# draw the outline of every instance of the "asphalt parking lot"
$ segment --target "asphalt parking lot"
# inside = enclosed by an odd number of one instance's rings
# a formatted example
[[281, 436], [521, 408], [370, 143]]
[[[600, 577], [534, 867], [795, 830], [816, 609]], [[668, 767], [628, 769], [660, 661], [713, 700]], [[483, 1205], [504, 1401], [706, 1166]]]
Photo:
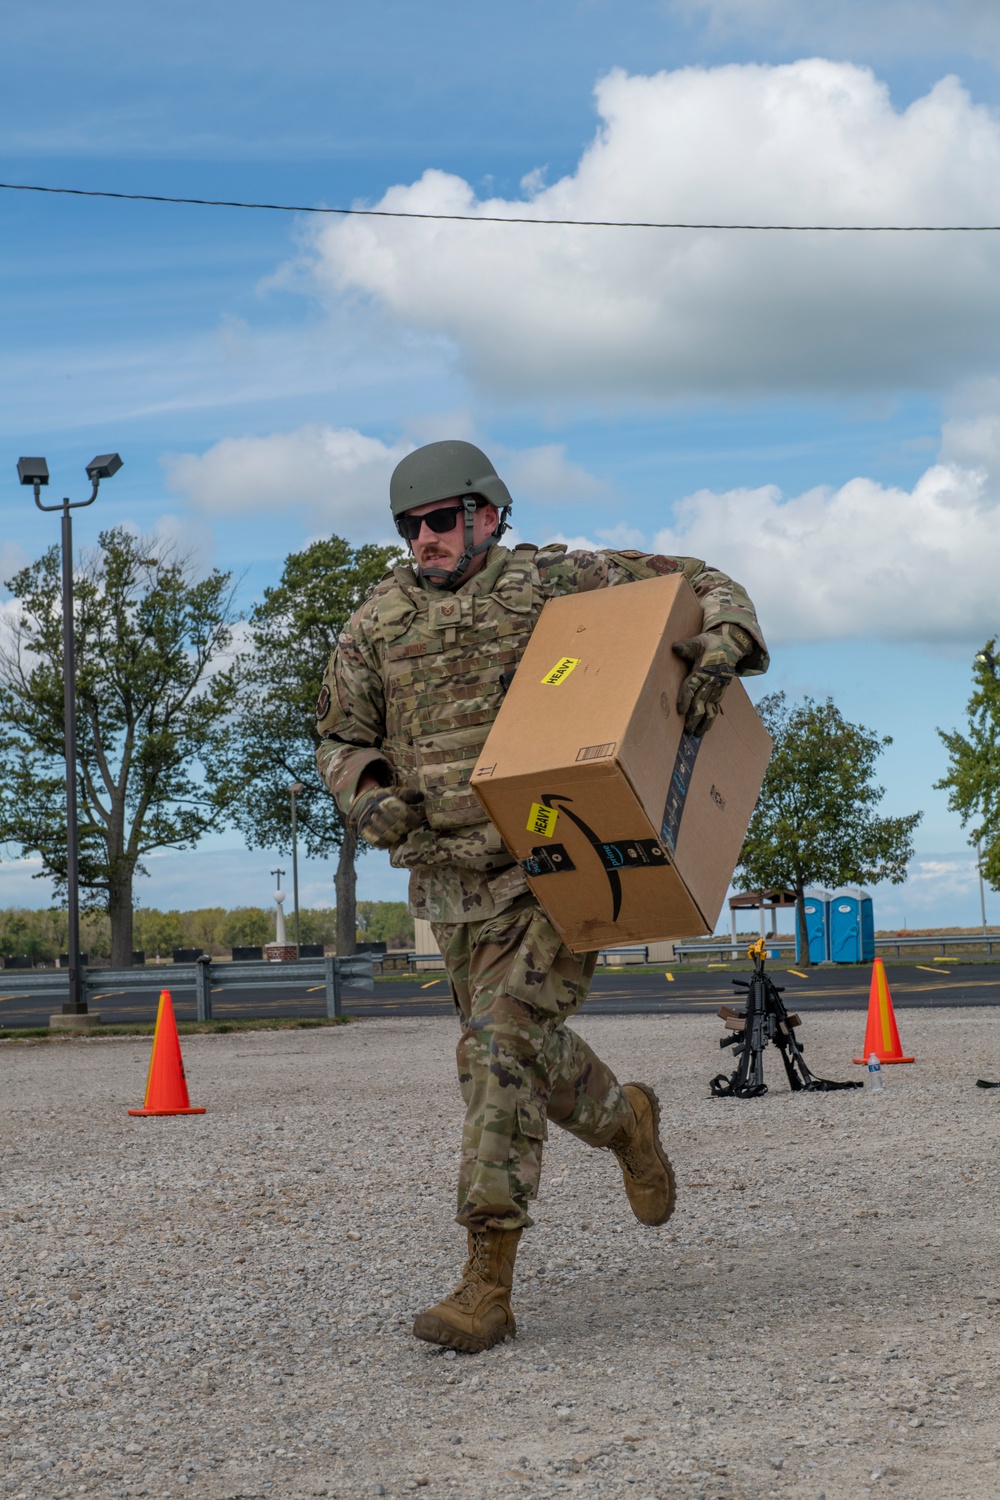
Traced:
[[[598, 970], [585, 1010], [594, 1015], [689, 1014], [713, 1010], [740, 997], [724, 967], [703, 972]], [[930, 961], [886, 963], [894, 1007], [988, 1006], [1000, 1002], [1000, 964], [939, 964]], [[869, 966], [797, 971], [776, 964], [770, 971], [778, 984], [784, 986], [786, 1005], [799, 1011], [860, 1010], [867, 1008], [871, 974]], [[363, 1017], [449, 1016], [453, 1009], [447, 980], [440, 974], [428, 972], [376, 980], [374, 997], [345, 999], [345, 1014]], [[276, 979], [272, 988], [240, 991], [229, 989], [212, 997], [214, 1019], [321, 1017], [326, 1014], [324, 986]], [[18, 994], [16, 971], [0, 975], [0, 1027], [10, 1029], [47, 1025], [47, 1017], [61, 1006], [63, 996], [54, 986], [51, 993]], [[99, 1011], [106, 1024], [120, 1024], [155, 1020], [159, 988], [152, 984], [148, 990], [100, 993], [91, 1008]], [[170, 991], [178, 1020], [195, 1020], [194, 991], [181, 988]]]

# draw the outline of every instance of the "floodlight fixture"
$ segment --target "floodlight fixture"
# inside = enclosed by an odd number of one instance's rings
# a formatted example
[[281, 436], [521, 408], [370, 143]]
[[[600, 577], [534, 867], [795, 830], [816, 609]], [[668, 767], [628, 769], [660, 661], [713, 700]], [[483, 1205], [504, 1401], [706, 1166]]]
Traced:
[[16, 463], [20, 484], [33, 487], [36, 507], [44, 511], [61, 511], [63, 677], [64, 699], [64, 736], [66, 775], [68, 961], [68, 997], [62, 1013], [72, 1016], [87, 1016], [86, 982], [81, 963], [79, 928], [79, 835], [77, 809], [77, 779], [73, 583], [72, 510], [89, 506], [96, 500], [101, 480], [113, 476], [122, 466], [122, 460], [116, 452], [96, 456], [85, 468], [93, 489], [89, 498], [75, 502], [66, 497], [60, 503], [46, 505], [41, 502], [40, 489], [49, 484], [49, 470], [45, 457], [21, 457]]
[[18, 459], [17, 468], [20, 484], [25, 485], [41, 486], [49, 484], [49, 471], [46, 459], [42, 457], [22, 457]]
[[121, 469], [123, 462], [117, 453], [96, 456], [86, 467], [87, 476], [94, 482], [111, 477]]
[[977, 664], [988, 667], [989, 671], [995, 680], [997, 676], [998, 662], [991, 649], [988, 646], [981, 651], [976, 653], [975, 660]]

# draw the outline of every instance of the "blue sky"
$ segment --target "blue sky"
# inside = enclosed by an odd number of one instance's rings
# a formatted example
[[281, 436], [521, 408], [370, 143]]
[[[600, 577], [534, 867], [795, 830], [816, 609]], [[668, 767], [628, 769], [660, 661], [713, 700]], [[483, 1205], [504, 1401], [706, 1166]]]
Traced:
[[[332, 528], [359, 540], [386, 538], [385, 478], [409, 445], [447, 435], [470, 436], [490, 451], [515, 494], [519, 535], [669, 547], [707, 557], [751, 587], [774, 648], [774, 668], [758, 689], [833, 696], [845, 713], [895, 738], [881, 765], [889, 812], [925, 811], [910, 881], [878, 894], [880, 926], [976, 922], [979, 896], [964, 832], [933, 785], [945, 767], [935, 727], [961, 723], [973, 651], [997, 628], [993, 577], [1000, 527], [999, 249], [993, 236], [760, 236], [352, 221], [0, 192], [0, 435], [0, 577], [57, 537], [15, 481], [18, 454], [45, 452], [57, 486], [83, 490], [82, 465], [96, 452], [119, 449], [127, 466], [76, 525], [81, 545], [119, 520], [180, 534], [203, 560], [243, 572], [246, 605], [275, 577], [283, 555]], [[999, 18], [979, 1], [684, 0], [626, 4], [568, 0], [491, 7], [441, 3], [176, 5], [160, 13], [107, 0], [83, 8], [56, 3], [5, 18], [5, 91], [0, 103], [0, 176], [6, 182], [309, 204], [354, 204], [558, 217], [814, 222], [1000, 223]], [[265, 901], [275, 857], [242, 854], [235, 835], [222, 835], [196, 853], [155, 858], [138, 895], [151, 906]], [[49, 891], [22, 862], [0, 863], [0, 904], [46, 904]], [[401, 897], [403, 880], [375, 856], [361, 862], [361, 895]], [[314, 861], [303, 872], [303, 900], [330, 900], [332, 868]]]

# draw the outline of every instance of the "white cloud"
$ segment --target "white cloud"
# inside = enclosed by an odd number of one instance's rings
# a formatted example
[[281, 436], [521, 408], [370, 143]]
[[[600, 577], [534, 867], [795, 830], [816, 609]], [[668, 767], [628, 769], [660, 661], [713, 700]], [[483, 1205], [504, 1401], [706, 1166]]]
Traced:
[[607, 493], [608, 485], [589, 473], [580, 465], [566, 458], [565, 445], [553, 443], [519, 451], [493, 444], [488, 447], [489, 454], [515, 500], [519, 498], [535, 502], [572, 501], [589, 500]]
[[[0, 599], [0, 662], [17, 660], [18, 652], [18, 638], [24, 619], [24, 607], [20, 600], [10, 597], [5, 599]], [[30, 670], [39, 663], [40, 658], [22, 644], [20, 648], [20, 661], [25, 670]]]
[[[215, 549], [215, 540], [211, 527], [207, 521], [188, 515], [182, 516], [166, 512], [158, 517], [151, 529], [148, 522], [141, 523], [132, 518], [123, 518], [118, 524], [136, 538], [143, 538], [162, 545], [175, 559], [187, 561], [196, 573], [207, 573], [212, 567]], [[93, 554], [97, 555], [99, 549], [93, 548]]]
[[787, 499], [775, 486], [693, 494], [675, 507], [675, 524], [657, 533], [657, 550], [706, 558], [739, 579], [753, 596], [767, 636], [773, 643], [828, 638], [874, 637], [935, 643], [980, 641], [1000, 627], [995, 561], [1000, 552], [1000, 489], [986, 471], [941, 461], [926, 471], [910, 492], [858, 477], [838, 489], [817, 488]]
[[[882, 638], [964, 648], [1000, 629], [995, 560], [1000, 553], [1000, 417], [989, 413], [958, 416], [944, 427], [941, 457], [909, 491], [860, 476], [837, 489], [822, 486], [788, 497], [775, 486], [696, 492], [675, 504], [673, 521], [651, 540], [625, 522], [587, 534], [536, 534], [530, 503], [564, 496], [599, 497], [606, 487], [554, 445], [518, 450], [482, 441], [515, 496], [511, 541], [562, 542], [571, 548], [636, 547], [704, 558], [739, 579], [751, 592], [771, 644], [818, 639]], [[268, 436], [224, 439], [202, 455], [185, 454], [170, 461], [172, 483], [198, 509], [211, 515], [296, 514], [322, 535], [333, 529], [355, 541], [391, 539], [387, 502], [389, 474], [410, 443], [386, 443], [351, 429], [309, 427]]]
[[2, 540], [0, 544], [0, 591], [4, 588], [7, 582], [21, 569], [27, 566], [30, 560], [26, 551], [18, 542], [10, 540]]
[[1000, 476], [1000, 381], [978, 383], [966, 396], [961, 410], [943, 425], [940, 455], [945, 460], [972, 467], [981, 467], [991, 474]]
[[[909, 865], [905, 885], [892, 898], [894, 904], [911, 913], [920, 912], [936, 923], [942, 919], [933, 916], [947, 906], [962, 913], [957, 919], [965, 925], [971, 925], [978, 920], [978, 872], [974, 854], [917, 856]], [[876, 897], [877, 904], [885, 898], [891, 888], [883, 886]]]
[[412, 445], [408, 443], [387, 444], [351, 428], [336, 429], [323, 425], [310, 425], [290, 432], [222, 439], [202, 455], [188, 454], [169, 456], [165, 461], [170, 485], [206, 514], [220, 516], [267, 514], [276, 519], [287, 512], [307, 517], [312, 523], [355, 537], [384, 532], [389, 475]]
[[[324, 224], [314, 231], [315, 273], [320, 289], [340, 305], [360, 290], [396, 321], [452, 340], [473, 378], [504, 394], [648, 397], [882, 390], [900, 385], [940, 388], [996, 362], [994, 325], [1000, 310], [1000, 245], [992, 235], [804, 235], [565, 228], [349, 219]], [[866, 68], [814, 58], [782, 66], [737, 65], [637, 76], [614, 70], [596, 86], [600, 126], [574, 173], [547, 187], [534, 178], [524, 201], [479, 200], [466, 180], [435, 170], [386, 192], [378, 208], [508, 217], [810, 223], [979, 223], [1000, 221], [1000, 123], [949, 77], [903, 111], [894, 109], [887, 87]]]
[[154, 525], [153, 534], [158, 541], [175, 548], [178, 555], [190, 559], [194, 567], [207, 571], [211, 567], [215, 550], [215, 540], [211, 528], [206, 522], [194, 520], [190, 515], [180, 516], [168, 512], [159, 516]]
[[[201, 512], [214, 516], [295, 513], [314, 526], [337, 531], [351, 538], [384, 540], [389, 529], [388, 488], [392, 469], [415, 444], [402, 440], [389, 444], [355, 430], [313, 425], [288, 432], [224, 439], [202, 454], [171, 455], [165, 459], [170, 485]], [[607, 485], [568, 458], [561, 443], [516, 449], [486, 442], [486, 448], [513, 495], [517, 515], [519, 502], [588, 499], [606, 493]], [[460, 436], [477, 441], [464, 420], [428, 423], [435, 436]], [[174, 522], [168, 516], [160, 525]]]

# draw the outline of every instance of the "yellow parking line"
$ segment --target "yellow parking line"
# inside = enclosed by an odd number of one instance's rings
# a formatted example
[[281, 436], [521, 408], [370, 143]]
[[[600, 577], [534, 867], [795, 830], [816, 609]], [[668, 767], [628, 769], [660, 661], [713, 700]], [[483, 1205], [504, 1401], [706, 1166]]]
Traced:
[[667, 981], [672, 983], [675, 982], [675, 976], [669, 972], [665, 972], [664, 976]]
[[934, 973], [940, 978], [942, 974], [942, 971], [930, 968], [927, 966], [915, 964], [914, 967], [924, 972], [930, 972]]
[[26, 998], [30, 998], [30, 994], [24, 993], [26, 994], [16, 994], [4, 996], [0, 996], [0, 1002], [9, 1001]]
[[312, 993], [323, 990], [325, 989], [325, 985], [321, 985], [308, 988], [306, 993]]
[[114, 992], [108, 992], [95, 995], [91, 997], [95, 1001], [123, 994], [126, 992], [124, 991], [118, 991]]
[[792, 969], [788, 969], [787, 972], [804, 979], [808, 979], [810, 976], [804, 973]]
[[421, 990], [427, 989], [442, 982], [439, 978], [438, 980], [431, 981], [420, 986]]

